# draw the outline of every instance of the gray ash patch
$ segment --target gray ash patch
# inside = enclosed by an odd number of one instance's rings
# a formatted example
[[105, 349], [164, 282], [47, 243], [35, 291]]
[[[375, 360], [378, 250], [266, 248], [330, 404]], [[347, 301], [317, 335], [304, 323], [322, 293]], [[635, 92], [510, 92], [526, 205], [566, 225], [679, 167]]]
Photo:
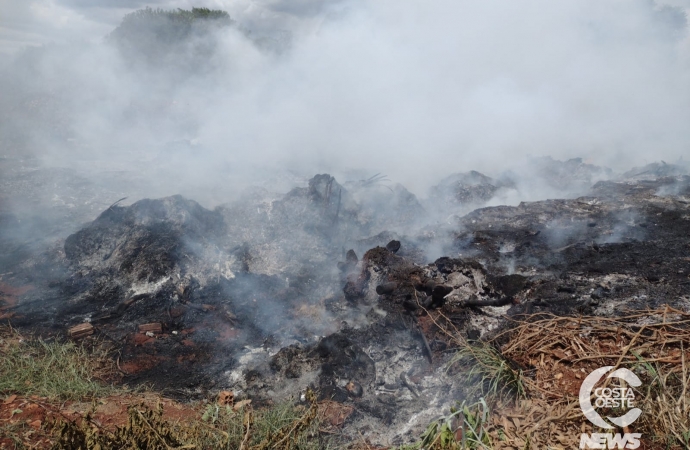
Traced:
[[[690, 295], [690, 178], [684, 175], [647, 179], [648, 171], [622, 180], [597, 182], [583, 196], [477, 209], [448, 223], [414, 231], [419, 216], [426, 214], [404, 191], [380, 189], [367, 183], [341, 184], [325, 173], [284, 195], [257, 189], [235, 202], [210, 210], [179, 196], [105, 207], [96, 219], [54, 246], [23, 253], [3, 282], [33, 286], [2, 311], [13, 313], [12, 324], [50, 334], [64, 334], [69, 327], [89, 320], [98, 335], [119, 345], [119, 362], [128, 383], [147, 383], [177, 398], [202, 398], [222, 389], [234, 390], [237, 398], [253, 398], [258, 405], [291, 398], [297, 401], [307, 388], [317, 389], [321, 398], [353, 407], [341, 430], [344, 436], [369, 438], [372, 442], [390, 446], [417, 438], [429, 422], [468, 395], [463, 377], [446, 369], [456, 345], [443, 329], [454, 329], [470, 340], [494, 335], [525, 314], [596, 315], [614, 316], [666, 304], [686, 309]], [[390, 204], [411, 214], [396, 218], [409, 224], [407, 230], [381, 228], [397, 221], [375, 215], [379, 195], [390, 192]], [[161, 331], [147, 336], [138, 326], [159, 323]], [[369, 204], [363, 200], [371, 188], [378, 189]], [[591, 168], [579, 165], [585, 177]]]

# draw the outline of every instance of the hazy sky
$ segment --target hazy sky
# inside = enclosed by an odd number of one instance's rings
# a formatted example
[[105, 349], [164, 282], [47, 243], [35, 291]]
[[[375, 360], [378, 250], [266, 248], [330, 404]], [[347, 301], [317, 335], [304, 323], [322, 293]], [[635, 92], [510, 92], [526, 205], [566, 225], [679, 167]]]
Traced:
[[98, 41], [115, 27], [126, 13], [145, 7], [172, 9], [177, 8], [206, 7], [226, 10], [235, 18], [252, 27], [271, 27], [275, 26], [291, 29], [301, 28], [307, 23], [318, 21], [318, 16], [324, 14], [325, 10], [336, 5], [340, 1], [312, 0], [136, 0], [0, 0], [0, 53], [11, 53], [28, 45], [75, 40]]
[[424, 2], [408, 0], [202, 0], [198, 1], [78, 0], [0, 0], [0, 50], [10, 54], [29, 44], [82, 42], [99, 43], [128, 12], [145, 6], [169, 8], [203, 6], [227, 10], [244, 29], [290, 31], [294, 37], [291, 51], [279, 57], [259, 53], [239, 33], [224, 35], [218, 59], [226, 65], [211, 78], [168, 83], [172, 88], [154, 100], [184, 106], [184, 113], [197, 124], [188, 135], [181, 136], [177, 125], [162, 130], [151, 125], [135, 130], [123, 119], [149, 89], [124, 69], [115, 55], [107, 52], [48, 59], [41, 72], [27, 75], [62, 90], [56, 73], [67, 73], [77, 88], [73, 96], [75, 141], [88, 143], [98, 152], [124, 136], [137, 143], [164, 142], [182, 138], [202, 143], [208, 151], [203, 161], [222, 160], [229, 164], [290, 165], [321, 171], [362, 167], [384, 173], [410, 187], [425, 186], [450, 173], [475, 169], [491, 173], [508, 169], [523, 156], [530, 154], [567, 158], [581, 156], [593, 162], [622, 169], [660, 159], [672, 161], [690, 153], [690, 39], [687, 22], [690, 0], [473, 0], [437, 0]]
[[[112, 30], [119, 22], [124, 14], [143, 7], [177, 8], [206, 7], [226, 10], [234, 17], [252, 26], [280, 26], [293, 29], [303, 24], [304, 20], [317, 19], [332, 10], [335, 5], [348, 3], [351, 7], [363, 2], [347, 2], [342, 0], [84, 0], [0, 0], [0, 52], [7, 53], [27, 45], [33, 45], [50, 42], [61, 42], [72, 39], [97, 40]], [[649, 0], [658, 5], [670, 5], [686, 10], [690, 10], [690, 0]], [[602, 1], [602, 3], [626, 3], [622, 0]], [[516, 3], [528, 9], [531, 2]], [[485, 2], [485, 8], [492, 8], [492, 2]], [[501, 5], [495, 2], [494, 8], [500, 9]], [[470, 3], [458, 1], [457, 4]]]

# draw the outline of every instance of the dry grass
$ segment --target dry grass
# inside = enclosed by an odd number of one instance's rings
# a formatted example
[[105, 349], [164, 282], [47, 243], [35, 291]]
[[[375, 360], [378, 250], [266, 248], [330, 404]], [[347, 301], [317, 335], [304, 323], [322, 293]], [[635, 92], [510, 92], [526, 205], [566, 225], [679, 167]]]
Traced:
[[308, 392], [309, 407], [296, 407], [288, 403], [258, 411], [246, 406], [237, 409], [229, 406], [209, 405], [203, 420], [193, 420], [185, 423], [173, 422], [164, 419], [162, 408], [152, 410], [144, 405], [129, 408], [128, 423], [124, 426], [111, 430], [101, 427], [87, 415], [82, 420], [62, 422], [56, 428], [58, 438], [53, 450], [92, 450], [129, 448], [150, 450], [193, 449], [261, 450], [319, 450], [327, 448], [328, 443], [319, 436], [317, 415], [318, 409], [315, 394]]
[[[602, 366], [627, 367], [642, 379], [642, 386], [635, 388], [636, 404], [643, 411], [641, 417], [626, 430], [613, 431], [641, 433], [644, 449], [679, 449], [690, 448], [690, 334], [690, 314], [666, 307], [615, 318], [599, 317], [561, 317], [544, 315], [524, 317], [509, 329], [488, 342], [471, 344], [457, 338], [457, 330], [443, 330], [455, 340], [461, 350], [454, 362], [470, 365], [463, 373], [474, 378], [483, 389], [475, 404], [461, 406], [446, 417], [431, 424], [419, 443], [405, 448], [444, 450], [473, 449], [578, 449], [581, 433], [601, 432], [585, 419], [579, 407], [578, 396], [581, 383], [590, 372]], [[63, 424], [55, 430], [60, 439], [56, 449], [119, 448], [220, 448], [250, 450], [279, 449], [321, 449], [328, 445], [319, 434], [318, 406], [312, 399], [311, 406], [299, 409], [288, 403], [262, 412], [211, 405], [204, 416], [186, 424], [166, 422], [159, 413], [143, 407], [130, 409], [129, 424], [114, 431], [100, 428], [86, 417], [82, 421]], [[79, 398], [96, 396], [111, 388], [97, 380], [110, 370], [106, 355], [69, 342], [48, 342], [37, 339], [25, 339], [10, 329], [3, 329], [0, 335], [0, 392], [9, 394], [38, 395], [55, 398]], [[437, 325], [447, 322], [435, 312]], [[4, 427], [0, 433], [14, 432]]]
[[515, 407], [522, 412], [523, 420], [508, 429], [522, 436], [522, 441], [528, 437], [537, 448], [559, 442], [566, 448], [579, 445], [579, 434], [583, 432], [596, 432], [591, 424], [585, 420], [579, 407], [578, 396], [583, 379], [592, 371], [602, 366], [625, 367], [633, 371], [642, 381], [642, 386], [635, 390], [637, 406], [643, 411], [640, 419], [630, 426], [634, 432], [641, 433], [644, 440], [656, 448], [686, 448], [690, 431], [690, 400], [687, 345], [690, 341], [690, 314], [667, 307], [651, 311], [645, 311], [618, 318], [596, 317], [545, 317], [522, 322], [509, 332], [508, 343], [500, 349], [504, 356], [532, 369], [532, 377], [525, 377], [524, 381], [530, 400], [516, 403]]
[[[633, 371], [642, 381], [642, 386], [634, 389], [636, 405], [643, 411], [641, 417], [627, 429], [617, 429], [612, 433], [642, 433], [642, 449], [690, 449], [690, 373], [690, 314], [667, 307], [655, 310], [638, 312], [622, 317], [561, 317], [546, 315], [523, 317], [508, 330], [487, 342], [471, 344], [457, 338], [457, 330], [442, 328], [461, 349], [453, 362], [466, 364], [465, 374], [479, 381], [491, 411], [488, 417], [469, 410], [464, 412], [445, 436], [464, 436], [458, 430], [465, 426], [464, 439], [440, 440], [443, 429], [438, 426], [433, 446], [420, 446], [421, 442], [410, 448], [456, 449], [473, 448], [490, 449], [566, 449], [579, 448], [581, 433], [610, 432], [596, 428], [586, 420], [579, 406], [579, 389], [585, 377], [594, 370], [604, 366], [625, 367]], [[473, 431], [480, 430], [488, 439], [470, 441]], [[433, 318], [437, 326], [448, 322], [440, 315]]]
[[[162, 408], [152, 408], [143, 403], [128, 409], [127, 423], [119, 427], [104, 426], [90, 412], [75, 420], [63, 416], [51, 424], [48, 420], [42, 427], [41, 434], [54, 443], [53, 449], [73, 450], [133, 448], [155, 450], [183, 449], [300, 450], [320, 450], [328, 447], [328, 440], [320, 432], [320, 407], [314, 394], [308, 392], [309, 404], [305, 407], [286, 402], [269, 408], [254, 410], [248, 404], [232, 406], [209, 404], [203, 412], [193, 413], [183, 421], [171, 419], [164, 415]], [[21, 335], [9, 327], [0, 327], [0, 393], [10, 399], [32, 396], [36, 402], [48, 402], [58, 413], [65, 400], [92, 400], [95, 409], [100, 398], [120, 391], [105, 382], [112, 376], [116, 369], [108, 349], [99, 343], [89, 340], [90, 344], [79, 344], [69, 341], [52, 341]], [[26, 421], [3, 420], [0, 424], [0, 441], [11, 448], [33, 448], [27, 433], [36, 434]]]

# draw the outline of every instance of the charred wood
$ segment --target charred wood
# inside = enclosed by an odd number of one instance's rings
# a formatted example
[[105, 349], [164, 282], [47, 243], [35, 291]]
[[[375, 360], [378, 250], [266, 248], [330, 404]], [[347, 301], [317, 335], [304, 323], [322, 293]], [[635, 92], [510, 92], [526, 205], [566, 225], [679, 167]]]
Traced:
[[508, 305], [513, 303], [514, 299], [511, 297], [505, 297], [497, 299], [481, 300], [475, 297], [472, 297], [462, 302], [463, 306], [476, 306], [480, 307], [485, 306], [503, 306]]
[[379, 295], [385, 295], [390, 294], [394, 292], [398, 285], [398, 283], [394, 282], [389, 282], [378, 285], [376, 288], [376, 293]]
[[410, 390], [410, 391], [414, 396], [415, 397], [419, 397], [419, 395], [416, 388], [408, 379], [405, 373], [401, 371], [399, 378], [403, 386], [404, 386]]
[[401, 242], [397, 240], [391, 240], [386, 246], [387, 249], [393, 253], [397, 253], [401, 246]]
[[419, 336], [422, 342], [423, 346], [423, 352], [427, 358], [429, 364], [433, 364], [433, 354], [431, 348], [427, 339], [424, 333], [415, 317], [413, 320], [413, 326], [415, 330]]

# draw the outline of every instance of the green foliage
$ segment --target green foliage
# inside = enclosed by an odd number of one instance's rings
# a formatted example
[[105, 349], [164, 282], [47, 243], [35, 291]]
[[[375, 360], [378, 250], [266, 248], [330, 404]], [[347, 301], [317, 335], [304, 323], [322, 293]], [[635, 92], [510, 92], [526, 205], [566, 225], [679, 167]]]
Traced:
[[463, 342], [459, 350], [450, 361], [449, 367], [457, 364], [470, 369], [464, 373], [469, 381], [478, 381], [477, 386], [485, 396], [508, 396], [520, 398], [525, 398], [526, 392], [522, 370], [511, 365], [496, 348], [486, 342], [479, 342], [472, 344]]
[[231, 26], [234, 22], [225, 11], [200, 8], [170, 10], [154, 9], [148, 7], [126, 15], [119, 26], [106, 39], [115, 45], [131, 60], [153, 64], [172, 64], [192, 65], [200, 63], [195, 58], [207, 59], [212, 55], [215, 43], [213, 32], [224, 27]]
[[106, 395], [115, 390], [97, 379], [98, 373], [109, 370], [112, 363], [103, 349], [90, 350], [83, 346], [71, 342], [47, 341], [40, 339], [23, 339], [15, 333], [5, 331], [0, 338], [0, 394], [35, 395], [64, 400], [89, 398], [102, 395]]
[[[206, 422], [217, 423], [215, 422], [219, 419], [221, 406], [216, 403], [207, 405], [204, 412], [202, 415], [202, 420]], [[226, 406], [227, 413], [229, 414], [231, 408], [228, 406]]]
[[149, 29], [155, 32], [168, 33], [173, 30], [177, 31], [181, 36], [190, 31], [193, 24], [197, 24], [205, 22], [206, 25], [228, 25], [233, 23], [228, 13], [221, 10], [211, 10], [207, 8], [192, 8], [192, 10], [187, 10], [179, 9], [171, 11], [158, 8], [154, 9], [147, 7], [125, 15], [121, 24], [113, 33], [115, 37], [127, 31], [133, 31], [137, 29]]
[[431, 423], [422, 435], [419, 442], [411, 445], [400, 447], [400, 450], [441, 450], [492, 449], [491, 440], [486, 430], [489, 418], [489, 407], [483, 398], [473, 405], [462, 404], [459, 408], [452, 408], [450, 414]]
[[479, 402], [469, 407], [463, 405], [462, 410], [464, 419], [463, 436], [463, 447], [471, 449], [485, 449], [492, 448], [489, 435], [486, 431], [486, 427], [489, 419], [489, 409], [483, 397]]
[[[465, 341], [459, 341], [460, 347], [449, 363], [449, 368], [460, 365], [469, 384], [475, 384], [477, 389], [491, 400], [503, 397], [524, 398], [526, 394], [522, 371], [509, 363], [497, 349], [488, 343], [480, 342], [470, 344]], [[398, 450], [457, 450], [476, 449], [487, 450], [493, 448], [492, 439], [488, 432], [489, 426], [489, 407], [484, 397], [480, 397], [476, 403], [468, 405], [463, 402], [458, 408], [452, 408], [450, 414], [431, 423], [421, 437], [420, 441], [410, 446], [403, 446]]]

